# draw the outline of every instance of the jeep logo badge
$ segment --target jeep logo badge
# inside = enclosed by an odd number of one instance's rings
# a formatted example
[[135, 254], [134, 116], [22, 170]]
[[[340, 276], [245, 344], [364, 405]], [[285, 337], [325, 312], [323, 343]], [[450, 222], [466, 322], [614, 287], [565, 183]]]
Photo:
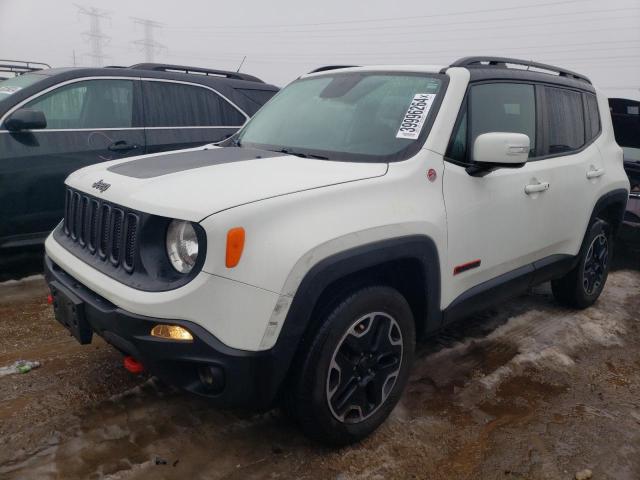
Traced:
[[112, 184], [105, 183], [101, 178], [100, 180], [92, 184], [92, 188], [94, 188], [98, 190], [102, 193], [108, 189], [111, 185]]

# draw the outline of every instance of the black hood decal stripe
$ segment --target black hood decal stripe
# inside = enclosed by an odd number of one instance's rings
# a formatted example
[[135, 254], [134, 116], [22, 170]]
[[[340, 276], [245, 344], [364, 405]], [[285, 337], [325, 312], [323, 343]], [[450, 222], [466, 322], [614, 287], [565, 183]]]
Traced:
[[114, 173], [135, 178], [146, 179], [193, 169], [228, 163], [280, 156], [283, 154], [266, 150], [261, 150], [249, 148], [227, 147], [223, 148], [216, 148], [190, 152], [172, 153], [164, 155], [137, 159], [111, 166], [107, 170]]

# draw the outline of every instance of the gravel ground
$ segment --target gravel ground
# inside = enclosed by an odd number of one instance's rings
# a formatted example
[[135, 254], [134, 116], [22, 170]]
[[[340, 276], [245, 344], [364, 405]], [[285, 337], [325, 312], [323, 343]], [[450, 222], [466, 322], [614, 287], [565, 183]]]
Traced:
[[578, 472], [590, 468], [594, 479], [640, 480], [640, 256], [628, 254], [618, 258], [618, 269], [610, 275], [605, 292], [595, 306], [583, 311], [567, 310], [555, 305], [546, 285], [495, 309], [477, 315], [421, 345], [406, 394], [385, 425], [359, 445], [331, 451], [308, 441], [276, 411], [260, 415], [211, 408], [206, 401], [172, 389], [144, 376], [134, 376], [123, 370], [121, 356], [98, 338], [89, 346], [80, 346], [54, 321], [51, 307], [46, 304], [46, 286], [40, 276], [0, 284], [0, 368], [22, 358], [43, 363], [30, 373], [0, 376], [0, 479], [73, 479], [96, 478], [129, 479], [258, 479], [267, 478], [336, 479], [573, 479]]

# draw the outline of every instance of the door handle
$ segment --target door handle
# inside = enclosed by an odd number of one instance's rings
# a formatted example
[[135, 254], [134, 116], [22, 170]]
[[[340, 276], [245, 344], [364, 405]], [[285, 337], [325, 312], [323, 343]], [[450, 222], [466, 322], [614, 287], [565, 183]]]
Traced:
[[605, 174], [605, 170], [604, 168], [596, 169], [593, 168], [588, 171], [587, 170], [586, 177], [587, 179], [591, 179], [600, 177]]
[[122, 141], [117, 141], [111, 144], [108, 148], [109, 151], [116, 152], [123, 152], [135, 149], [139, 148], [138, 147], [138, 145], [134, 144], [130, 144], [125, 141], [121, 140]]
[[542, 192], [546, 191], [550, 188], [550, 184], [548, 182], [544, 182], [542, 183], [530, 184], [525, 186], [525, 192], [526, 194], [530, 194]]

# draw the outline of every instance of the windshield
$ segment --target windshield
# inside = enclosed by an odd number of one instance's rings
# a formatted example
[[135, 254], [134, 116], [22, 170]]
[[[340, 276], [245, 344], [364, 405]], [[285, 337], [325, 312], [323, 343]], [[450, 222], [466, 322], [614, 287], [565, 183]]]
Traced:
[[255, 115], [240, 133], [236, 144], [312, 157], [356, 161], [393, 161], [405, 159], [423, 143], [429, 122], [436, 112], [432, 108], [442, 88], [442, 76], [406, 73], [393, 73], [345, 72], [306, 78], [294, 82], [280, 92]]
[[32, 74], [25, 74], [12, 78], [10, 78], [0, 81], [0, 102], [23, 88], [28, 86], [42, 79], [43, 77], [42, 75]]

